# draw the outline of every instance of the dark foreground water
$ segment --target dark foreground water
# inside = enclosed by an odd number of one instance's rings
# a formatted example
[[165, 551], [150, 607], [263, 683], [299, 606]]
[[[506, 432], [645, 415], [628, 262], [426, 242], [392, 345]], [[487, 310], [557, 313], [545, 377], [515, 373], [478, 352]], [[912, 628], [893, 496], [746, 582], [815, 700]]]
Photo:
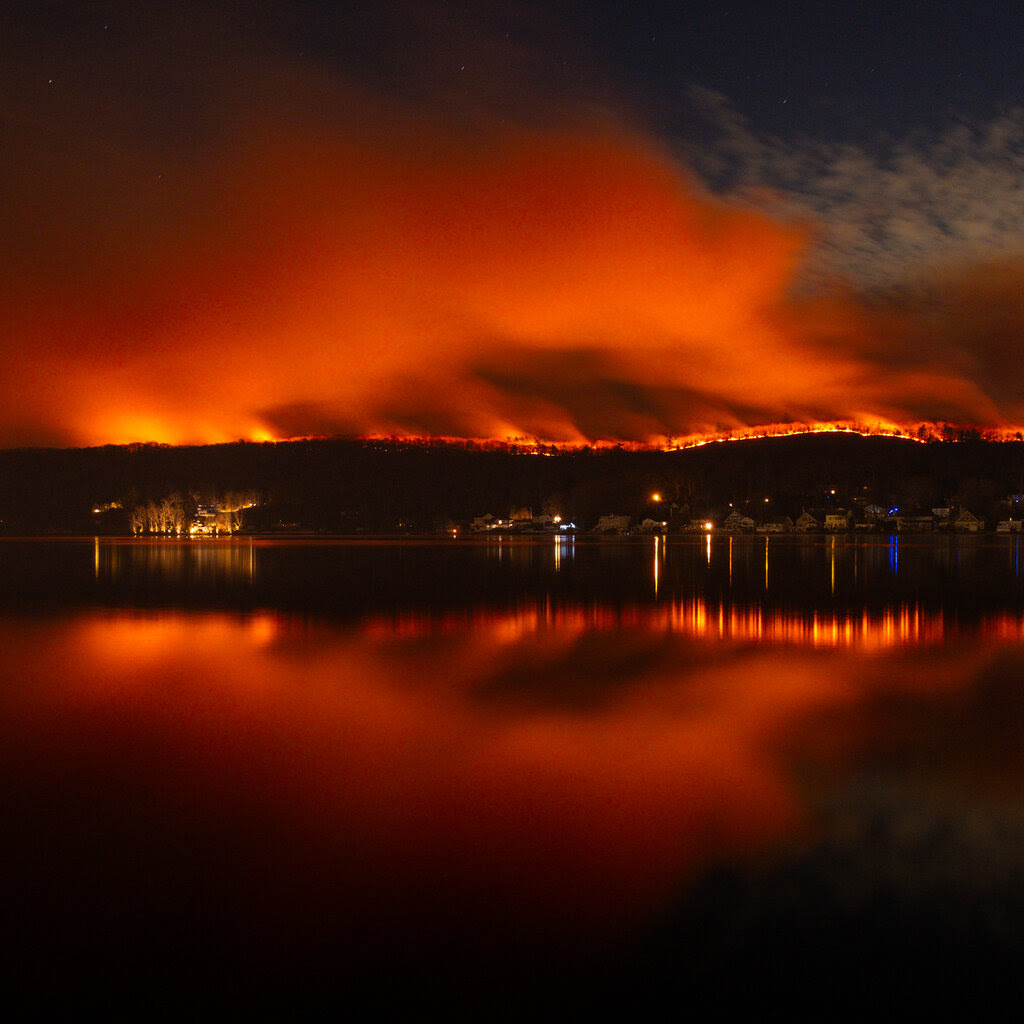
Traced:
[[147, 1013], [161, 1007], [349, 1009], [356, 1004], [467, 1007], [492, 1016], [609, 1006], [629, 1014], [668, 999], [680, 1014], [748, 999], [834, 1010], [961, 1003], [975, 1012], [1024, 985], [1024, 588], [1018, 538], [716, 539], [611, 541], [548, 539], [478, 542], [0, 541], [0, 904], [5, 992], [28, 992], [38, 1004], [98, 1002]]

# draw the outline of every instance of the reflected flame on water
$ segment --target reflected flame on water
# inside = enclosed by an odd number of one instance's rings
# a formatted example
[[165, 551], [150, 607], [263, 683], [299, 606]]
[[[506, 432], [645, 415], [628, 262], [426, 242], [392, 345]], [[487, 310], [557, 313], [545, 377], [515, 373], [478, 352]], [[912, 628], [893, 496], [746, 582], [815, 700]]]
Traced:
[[990, 615], [966, 628], [950, 622], [940, 613], [930, 613], [915, 605], [904, 605], [879, 612], [804, 613], [765, 608], [728, 606], [699, 598], [677, 599], [656, 605], [608, 606], [559, 606], [550, 604], [522, 607], [512, 611], [478, 608], [440, 613], [410, 610], [367, 618], [363, 626], [370, 635], [411, 637], [492, 627], [507, 639], [521, 638], [547, 630], [569, 631], [635, 629], [706, 639], [793, 645], [811, 648], [850, 648], [865, 651], [940, 644], [961, 632], [1002, 641], [1024, 640], [1024, 613], [1003, 612]]
[[[55, 848], [42, 868], [27, 853], [15, 876], [48, 883], [99, 849], [104, 871], [118, 878], [99, 910], [66, 880], [61, 894], [76, 915], [83, 902], [108, 930], [153, 913], [158, 928], [177, 912], [167, 889], [188, 907], [193, 879], [170, 862], [152, 865], [120, 850], [163, 848], [145, 829], [211, 864], [213, 914], [246, 958], [269, 935], [324, 928], [359, 961], [425, 953], [403, 947], [421, 928], [462, 955], [501, 931], [512, 942], [588, 945], [637, 928], [710, 863], [749, 856], [804, 829], [806, 810], [789, 765], [818, 751], [820, 717], [904, 691], [935, 699], [971, 684], [995, 648], [974, 638], [937, 656], [928, 643], [950, 639], [938, 621], [909, 606], [883, 614], [802, 618], [693, 601], [632, 608], [536, 606], [513, 612], [378, 616], [344, 629], [296, 615], [92, 612], [54, 622], [0, 622], [9, 685], [0, 694], [0, 745], [22, 779], [12, 835], [32, 833], [36, 789], [47, 813], [103, 838]], [[984, 637], [1024, 639], [1024, 617], [1006, 614], [983, 624]], [[855, 714], [828, 733], [837, 759], [862, 740]], [[892, 650], [891, 656], [863, 659], [861, 650]], [[249, 907], [243, 928], [232, 915], [236, 906]], [[326, 917], [324, 907], [345, 907], [342, 918]], [[781, 641], [753, 645], [718, 641]]]
[[[710, 533], [688, 547], [658, 534], [643, 543], [654, 547], [647, 563], [650, 601], [611, 604], [543, 591], [519, 595], [511, 609], [499, 589], [490, 601], [466, 604], [464, 596], [445, 610], [402, 602], [396, 610], [371, 612], [363, 617], [368, 632], [404, 636], [457, 632], [472, 628], [489, 628], [512, 640], [540, 630], [612, 630], [625, 627], [699, 638], [824, 648], [848, 648], [866, 651], [942, 643], [965, 632], [1006, 642], [1024, 638], [1024, 612], [1018, 612], [1016, 601], [1006, 601], [1000, 610], [970, 611], [970, 624], [961, 623], [955, 610], [904, 601], [864, 606], [862, 595], [873, 580], [897, 575], [900, 539], [894, 536], [883, 544], [841, 544], [834, 535], [820, 543], [786, 544], [764, 536], [763, 567], [743, 561], [745, 555], [760, 553], [759, 542], [735, 545], [738, 577], [763, 573], [763, 595], [734, 601], [734, 538], [712, 538]], [[167, 584], [255, 584], [261, 577], [261, 541], [100, 541], [93, 542], [93, 575], [120, 583], [135, 578]], [[575, 538], [556, 534], [553, 538], [493, 538], [480, 550], [495, 561], [531, 565], [539, 556], [559, 575], [577, 556]], [[779, 590], [779, 576], [794, 571], [791, 563], [776, 567], [781, 552], [811, 554], [822, 550], [824, 561], [799, 568], [810, 582], [817, 571], [832, 598], [847, 593], [846, 606], [820, 609], [802, 600], [799, 587], [786, 598]], [[694, 579], [669, 572], [674, 568], [685, 574], [689, 551], [710, 569], [718, 560], [729, 589], [722, 598], [693, 592]], [[960, 547], [921, 548], [930, 564], [939, 565], [960, 554]], [[630, 551], [597, 545], [587, 552]], [[1019, 544], [1006, 551], [1011, 561], [1019, 557]]]

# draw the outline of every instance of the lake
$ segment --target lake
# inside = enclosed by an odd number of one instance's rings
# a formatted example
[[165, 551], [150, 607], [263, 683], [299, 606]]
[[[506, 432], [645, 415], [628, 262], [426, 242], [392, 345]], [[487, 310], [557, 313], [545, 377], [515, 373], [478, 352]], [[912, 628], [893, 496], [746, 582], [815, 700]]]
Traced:
[[711, 537], [576, 538], [145, 541], [98, 539], [0, 540], [2, 898], [8, 991], [122, 1006], [194, 1005], [343, 1007], [355, 998], [501, 1011], [601, 1004], [641, 1009], [665, 995], [682, 1005], [711, 993], [718, 1004], [754, 997], [888, 1007], [966, 999], [973, 1008], [1018, 987], [1024, 934], [1024, 592], [1020, 537]]

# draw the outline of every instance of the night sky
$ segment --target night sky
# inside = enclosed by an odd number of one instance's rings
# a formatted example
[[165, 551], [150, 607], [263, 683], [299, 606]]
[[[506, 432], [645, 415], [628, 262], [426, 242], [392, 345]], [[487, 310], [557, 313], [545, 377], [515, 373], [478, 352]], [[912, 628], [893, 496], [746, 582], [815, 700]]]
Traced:
[[1014, 4], [293, 3], [6, 2], [0, 13], [0, 219], [0, 446], [149, 442], [183, 443], [352, 433], [641, 442], [786, 422], [854, 421], [869, 426], [940, 422], [1015, 430], [1024, 425], [1024, 369], [1018, 352], [1024, 317], [1024, 13]]

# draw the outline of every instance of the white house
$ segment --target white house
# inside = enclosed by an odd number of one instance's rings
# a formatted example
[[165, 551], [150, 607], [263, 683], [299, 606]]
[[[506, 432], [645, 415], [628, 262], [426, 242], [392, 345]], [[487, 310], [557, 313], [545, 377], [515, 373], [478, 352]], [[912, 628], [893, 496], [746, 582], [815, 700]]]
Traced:
[[599, 533], [618, 533], [623, 534], [628, 532], [631, 522], [631, 517], [627, 515], [622, 515], [611, 514], [601, 516], [594, 530]]
[[755, 524], [753, 519], [744, 515], [737, 510], [733, 510], [725, 519], [722, 524], [722, 530], [730, 533], [753, 532], [755, 528]]

